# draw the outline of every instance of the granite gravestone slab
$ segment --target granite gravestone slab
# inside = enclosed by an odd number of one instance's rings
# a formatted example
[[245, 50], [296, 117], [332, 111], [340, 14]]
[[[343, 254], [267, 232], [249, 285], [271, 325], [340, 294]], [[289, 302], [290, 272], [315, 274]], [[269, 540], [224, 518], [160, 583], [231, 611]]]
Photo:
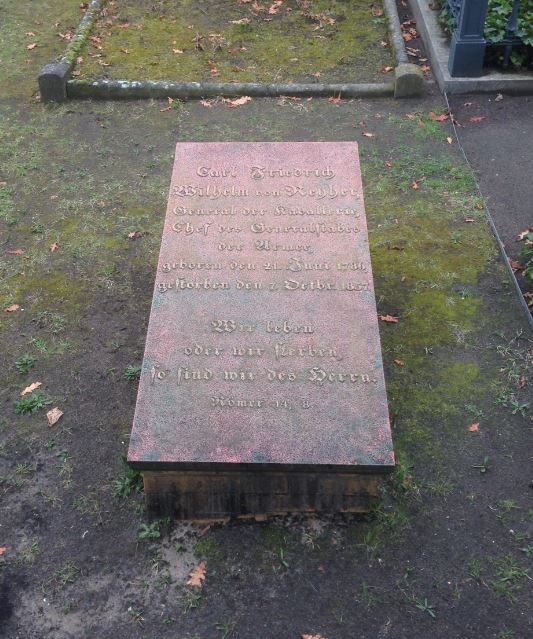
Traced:
[[209, 517], [264, 514], [300, 510], [366, 510], [382, 476], [394, 467], [357, 144], [353, 142], [304, 143], [181, 143], [177, 146], [128, 459], [131, 466], [143, 472], [148, 505], [154, 512], [181, 517]]

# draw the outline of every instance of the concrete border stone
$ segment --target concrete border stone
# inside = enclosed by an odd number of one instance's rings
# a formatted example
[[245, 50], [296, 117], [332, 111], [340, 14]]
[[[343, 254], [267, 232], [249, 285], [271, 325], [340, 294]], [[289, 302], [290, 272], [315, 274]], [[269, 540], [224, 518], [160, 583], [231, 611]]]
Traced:
[[378, 97], [392, 97], [394, 93], [394, 83], [356, 84], [284, 84], [238, 83], [223, 83], [144, 81], [99, 80], [93, 81], [71, 80], [67, 82], [67, 97], [76, 98], [124, 99], [161, 98], [171, 97], [181, 99], [200, 99], [219, 96], [231, 97], [236, 96], [267, 97], [292, 96], [304, 97], [315, 96], [331, 96], [347, 98]]

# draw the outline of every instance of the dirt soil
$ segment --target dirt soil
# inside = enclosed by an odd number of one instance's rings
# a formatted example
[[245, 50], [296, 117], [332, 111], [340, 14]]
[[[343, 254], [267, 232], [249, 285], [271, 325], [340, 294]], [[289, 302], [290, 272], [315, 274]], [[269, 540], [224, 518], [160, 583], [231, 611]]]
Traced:
[[[296, 638], [320, 635], [329, 639], [450, 639], [528, 639], [533, 636], [532, 603], [533, 552], [532, 399], [532, 337], [487, 223], [483, 197], [459, 149], [449, 122], [434, 119], [446, 112], [443, 99], [429, 87], [425, 99], [411, 101], [253, 100], [238, 109], [216, 100], [207, 104], [157, 101], [110, 103], [84, 101], [45, 106], [35, 100], [35, 69], [62, 51], [64, 42], [56, 33], [80, 17], [77, 3], [70, 4], [59, 25], [48, 1], [3, 4], [2, 43], [10, 43], [0, 100], [0, 328], [0, 636], [7, 639], [133, 639]], [[379, 324], [398, 467], [372, 513], [364, 517], [281, 517], [263, 523], [187, 524], [149, 520], [137, 477], [123, 466], [131, 426], [175, 142], [262, 140], [356, 140], [360, 148], [379, 314], [398, 316], [398, 323]], [[188, 574], [204, 560], [207, 574], [202, 588], [187, 587]], [[50, 428], [45, 413], [56, 406], [65, 414]], [[23, 389], [39, 381], [41, 387], [21, 397]]]

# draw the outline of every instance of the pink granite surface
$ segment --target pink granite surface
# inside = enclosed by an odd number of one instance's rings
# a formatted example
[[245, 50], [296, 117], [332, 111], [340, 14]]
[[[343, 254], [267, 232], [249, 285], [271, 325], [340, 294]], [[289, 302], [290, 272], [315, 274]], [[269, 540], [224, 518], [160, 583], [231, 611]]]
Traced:
[[390, 468], [394, 461], [383, 372], [357, 144], [353, 142], [327, 143], [178, 143], [176, 153], [128, 459], [138, 467], [249, 463]]

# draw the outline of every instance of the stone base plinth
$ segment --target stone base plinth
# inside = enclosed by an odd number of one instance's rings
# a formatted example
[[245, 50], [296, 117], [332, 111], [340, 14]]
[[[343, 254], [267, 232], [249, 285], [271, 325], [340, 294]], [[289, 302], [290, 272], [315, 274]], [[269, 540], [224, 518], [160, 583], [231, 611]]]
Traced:
[[321, 472], [245, 472], [231, 471], [211, 472], [189, 471], [143, 471], [147, 509], [152, 517], [169, 517], [177, 519], [221, 519], [231, 517], [261, 517], [280, 514], [310, 512], [334, 513], [339, 512], [367, 512], [378, 494], [381, 475], [369, 474], [352, 474]]

